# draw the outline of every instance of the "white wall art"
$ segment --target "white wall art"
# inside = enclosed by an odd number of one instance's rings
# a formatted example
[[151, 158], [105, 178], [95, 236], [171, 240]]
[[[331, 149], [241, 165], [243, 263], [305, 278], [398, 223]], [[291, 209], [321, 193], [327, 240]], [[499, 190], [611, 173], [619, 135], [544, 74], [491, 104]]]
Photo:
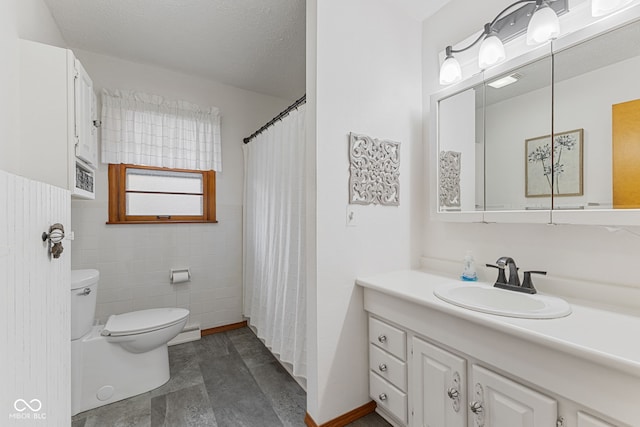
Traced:
[[380, 140], [363, 135], [350, 133], [349, 155], [350, 159], [349, 204], [376, 204], [394, 206], [399, 206], [400, 143], [386, 140]]
[[460, 187], [461, 157], [462, 153], [453, 151], [441, 151], [439, 158], [439, 169], [440, 179], [439, 198], [441, 207], [451, 207], [455, 208], [461, 206], [460, 193]]

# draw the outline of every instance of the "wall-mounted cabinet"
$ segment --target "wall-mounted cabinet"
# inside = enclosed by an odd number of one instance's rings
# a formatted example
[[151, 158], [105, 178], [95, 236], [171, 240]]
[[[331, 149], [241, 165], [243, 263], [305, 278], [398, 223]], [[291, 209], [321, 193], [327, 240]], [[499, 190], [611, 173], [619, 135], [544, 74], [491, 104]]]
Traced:
[[96, 99], [91, 79], [70, 50], [23, 40], [20, 44], [20, 174], [26, 177], [70, 190], [73, 196], [84, 198], [95, 198], [94, 178], [98, 163], [96, 116]]
[[635, 225], [640, 219], [640, 192], [638, 185], [640, 165], [640, 88], [635, 81], [640, 70], [640, 32], [640, 5], [623, 14], [615, 15], [475, 76], [432, 97], [432, 165], [434, 218], [447, 221], [526, 222], [622, 225]]

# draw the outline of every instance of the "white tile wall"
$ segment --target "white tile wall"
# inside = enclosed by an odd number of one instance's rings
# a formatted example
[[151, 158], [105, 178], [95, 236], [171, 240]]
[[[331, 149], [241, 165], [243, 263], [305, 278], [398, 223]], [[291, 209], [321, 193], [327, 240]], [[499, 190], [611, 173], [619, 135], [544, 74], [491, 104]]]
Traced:
[[[150, 308], [169, 307], [181, 307], [191, 310], [189, 324], [198, 323], [204, 329], [242, 321], [242, 206], [217, 205], [218, 224], [186, 224], [106, 225], [108, 214], [108, 202], [99, 200], [91, 201], [73, 201], [72, 206], [72, 224], [75, 235], [72, 256], [72, 269], [97, 268], [101, 275], [98, 292], [96, 316], [100, 322], [105, 322], [109, 315]], [[170, 268], [189, 267], [193, 276], [191, 282], [173, 285], [169, 283]]]
[[[0, 171], [0, 396], [0, 426], [46, 425], [57, 426], [68, 425], [70, 418], [70, 258], [69, 241], [62, 242], [65, 249], [59, 259], [50, 258], [47, 244], [42, 241], [40, 235], [54, 223], [62, 223], [67, 232], [70, 228], [70, 193], [65, 190]], [[18, 398], [30, 403], [34, 411], [19, 405], [17, 410], [14, 405]], [[40, 409], [34, 399], [38, 399], [42, 405]]]

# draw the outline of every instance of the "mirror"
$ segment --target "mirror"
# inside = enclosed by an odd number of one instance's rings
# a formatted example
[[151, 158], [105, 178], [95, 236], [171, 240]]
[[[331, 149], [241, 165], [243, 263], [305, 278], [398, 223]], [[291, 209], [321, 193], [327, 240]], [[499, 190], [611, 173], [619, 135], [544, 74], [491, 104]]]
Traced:
[[[640, 24], [639, 20], [577, 42], [559, 50], [557, 46], [567, 46], [569, 41], [554, 42], [555, 52], [498, 75], [496, 70], [472, 77], [468, 86], [453, 94], [448, 90], [446, 96], [434, 94], [432, 105], [437, 108], [436, 144], [437, 154], [437, 212], [474, 212], [473, 220], [493, 221], [548, 222], [550, 209], [552, 222], [595, 224], [637, 224], [637, 215], [633, 209], [640, 209], [640, 85], [637, 80], [640, 72]], [[505, 77], [512, 84], [502, 85]], [[539, 211], [536, 217], [531, 211]], [[588, 30], [583, 34], [594, 34]]]
[[493, 78], [485, 82], [485, 177], [486, 211], [524, 210], [528, 209], [545, 210], [551, 209], [550, 177], [548, 173], [548, 158], [543, 162], [532, 161], [531, 152], [543, 153], [545, 142], [550, 145], [552, 109], [552, 64], [551, 55]]
[[440, 212], [462, 211], [484, 211], [484, 152], [483, 135], [484, 119], [483, 115], [484, 93], [484, 86], [481, 84], [438, 101], [438, 206]]
[[[638, 79], [640, 72], [640, 22], [635, 22], [603, 34], [554, 54], [554, 127], [555, 131], [554, 152], [572, 155], [569, 162], [579, 157], [576, 152], [582, 148], [583, 156], [580, 170], [566, 170], [565, 156], [559, 160], [555, 177], [559, 185], [554, 194], [554, 209], [619, 209], [640, 208], [640, 86]], [[570, 195], [577, 188], [575, 182], [578, 178], [583, 181], [583, 189], [578, 194]]]

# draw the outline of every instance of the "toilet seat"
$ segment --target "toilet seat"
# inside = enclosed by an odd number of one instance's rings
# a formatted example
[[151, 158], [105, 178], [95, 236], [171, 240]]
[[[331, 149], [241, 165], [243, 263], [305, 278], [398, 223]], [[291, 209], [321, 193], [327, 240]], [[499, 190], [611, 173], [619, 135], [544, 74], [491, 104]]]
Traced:
[[111, 315], [108, 319], [104, 328], [101, 333], [102, 336], [118, 337], [146, 333], [166, 328], [181, 322], [189, 315], [189, 311], [181, 308], [161, 308], [157, 309], [152, 309], [136, 311], [117, 315]]

